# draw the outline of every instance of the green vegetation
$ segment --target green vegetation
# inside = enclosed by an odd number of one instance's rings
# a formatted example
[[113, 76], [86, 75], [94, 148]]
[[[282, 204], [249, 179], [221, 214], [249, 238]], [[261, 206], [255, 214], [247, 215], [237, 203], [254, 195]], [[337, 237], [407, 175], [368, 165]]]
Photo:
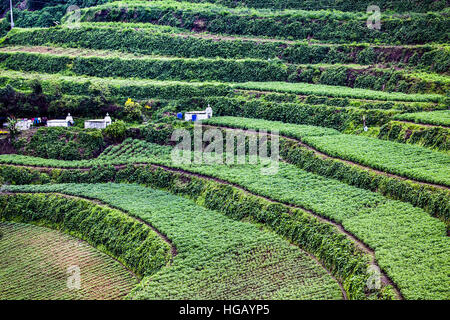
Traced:
[[450, 147], [448, 138], [450, 131], [450, 129], [441, 127], [427, 126], [411, 123], [407, 123], [399, 121], [391, 121], [380, 128], [376, 137], [380, 139], [395, 141], [405, 143], [416, 144], [434, 149], [445, 151], [449, 151]]
[[[172, 193], [187, 196], [206, 208], [218, 211], [234, 219], [250, 220], [268, 227], [308, 252], [314, 254], [341, 283], [350, 299], [360, 299], [365, 298], [365, 285], [368, 275], [366, 271], [369, 259], [367, 255], [357, 247], [335, 227], [324, 221], [317, 219], [305, 211], [265, 200], [260, 197], [231, 186], [222, 184], [211, 179], [205, 179], [189, 176], [176, 172], [165, 171], [148, 166], [129, 166], [118, 169], [106, 168], [92, 169], [88, 171], [46, 169], [45, 173], [34, 169], [6, 166], [2, 166], [0, 170], [1, 175], [5, 182], [16, 184], [39, 183], [61, 183], [65, 182], [76, 183], [86, 183], [101, 182], [109, 179], [117, 183], [137, 183], [156, 188], [164, 188]], [[390, 290], [385, 286], [380, 292], [370, 290], [372, 295], [383, 295], [378, 297], [388, 299]]]
[[278, 131], [280, 135], [284, 135], [292, 138], [301, 139], [307, 136], [324, 136], [341, 134], [336, 130], [327, 128], [304, 125], [300, 125], [285, 123], [278, 121], [271, 121], [247, 118], [229, 117], [215, 117], [201, 122], [208, 125], [217, 125], [226, 127], [255, 130], [267, 130], [274, 131]]
[[312, 105], [324, 105], [343, 108], [348, 108], [346, 107], [368, 110], [376, 109], [383, 110], [400, 110], [406, 112], [428, 111], [447, 108], [444, 104], [438, 104], [430, 102], [413, 102], [391, 101], [375, 101], [359, 99], [344, 98], [313, 95], [299, 95], [291, 93], [268, 92], [245, 90], [238, 90], [233, 97], [250, 99], [259, 99], [264, 102], [281, 103], [304, 103]]
[[92, 93], [92, 85], [97, 85], [101, 89], [108, 88], [112, 96], [121, 97], [132, 97], [136, 99], [144, 99], [152, 97], [169, 99], [174, 97], [185, 98], [195, 96], [199, 97], [204, 96], [220, 96], [230, 92], [230, 87], [224, 84], [208, 82], [189, 82], [127, 79], [118, 79], [80, 76], [66, 76], [53, 74], [39, 73], [27, 73], [0, 69], [2, 71], [0, 77], [0, 84], [3, 86], [9, 84], [13, 87], [23, 90], [29, 90], [33, 81], [37, 78], [41, 81], [43, 90], [53, 92], [58, 89], [61, 93], [69, 95], [87, 95]]
[[389, 141], [385, 141], [363, 136], [345, 135], [335, 135], [337, 136], [315, 137], [307, 137], [303, 140], [308, 144], [327, 154], [347, 160], [356, 162], [376, 169], [421, 181], [450, 186], [450, 156], [421, 147], [412, 145], [408, 145]]
[[408, 114], [404, 114], [395, 116], [395, 119], [400, 120], [411, 121], [417, 123], [429, 124], [434, 125], [450, 126], [450, 110], [440, 110], [442, 111], [426, 112], [421, 112]]
[[[95, 298], [164, 299], [449, 299], [450, 247], [450, 158], [448, 141], [450, 89], [449, 9], [446, 0], [380, 0], [377, 4], [362, 0], [247, 0], [242, 2], [229, 0], [83, 0], [13, 1], [16, 27], [10, 31], [7, 0], [0, 4], [0, 109], [0, 124], [10, 121], [0, 140], [0, 242], [5, 240], [4, 226], [28, 224], [28, 229], [44, 227], [87, 241], [92, 247], [119, 261], [142, 281], [130, 292], [131, 285], [123, 282], [103, 296], [100, 284]], [[270, 157], [278, 145], [280, 161], [248, 155], [225, 164], [232, 154], [255, 147], [255, 130], [270, 131], [281, 136], [266, 135]], [[22, 131], [20, 118], [64, 119], [69, 112], [75, 120], [74, 128], [41, 128]], [[34, 262], [52, 263], [57, 255], [45, 254], [49, 247], [40, 245], [29, 256], [23, 244], [28, 236], [10, 243], [18, 249], [13, 261], [26, 266], [25, 254]], [[193, 143], [199, 133], [208, 141], [211, 128], [227, 137], [249, 130], [221, 155], [211, 142]], [[182, 154], [184, 159], [205, 160], [192, 163], [174, 161], [176, 143], [171, 139], [177, 129], [185, 129], [196, 152]], [[42, 278], [34, 270], [17, 291], [6, 283], [8, 297], [25, 298]], [[187, 112], [202, 110], [211, 106], [213, 114], [198, 131], [191, 121], [176, 120]], [[103, 118], [108, 113], [114, 121], [105, 130], [84, 130], [84, 120]], [[53, 299], [71, 298], [50, 278], [44, 287]], [[369, 284], [371, 266], [381, 270], [381, 287], [372, 288]], [[14, 273], [7, 267], [8, 277], [19, 283], [28, 274]], [[81, 7], [81, 21], [67, 8], [75, 4]], [[376, 6], [381, 10], [380, 29], [371, 27], [370, 22], [377, 24]], [[214, 153], [197, 152], [199, 148], [215, 149]], [[104, 280], [108, 273], [97, 274]]]
[[443, 99], [443, 96], [432, 94], [406, 94], [398, 92], [383, 92], [365, 89], [353, 88], [338, 86], [322, 85], [303, 83], [268, 82], [249, 82], [245, 83], [233, 85], [237, 88], [242, 89], [267, 91], [284, 92], [309, 95], [319, 95], [335, 97], [345, 97], [362, 99], [375, 100], [408, 101], [418, 101], [427, 102], [425, 101], [437, 102]]
[[0, 220], [12, 221], [42, 225], [59, 230], [86, 241], [93, 246], [115, 258], [139, 276], [148, 276], [153, 274], [168, 263], [171, 256], [170, 247], [159, 235], [146, 225], [117, 210], [99, 206], [85, 200], [69, 198], [56, 195], [32, 195], [26, 194], [14, 195], [0, 194]]
[[[320, 0], [322, 1], [308, 0], [299, 1], [293, 0], [248, 0], [244, 2], [247, 7], [258, 8], [283, 9], [295, 9], [318, 10], [325, 8], [344, 11], [365, 11], [372, 2], [365, 0], [345, 0], [341, 1], [331, 0]], [[392, 10], [398, 12], [410, 11], [415, 12], [424, 12], [440, 10], [444, 9], [446, 6], [446, 1], [420, 0], [407, 1], [397, 0], [383, 0], [376, 2], [382, 10]], [[208, 2], [215, 3], [231, 7], [239, 6], [239, 3], [233, 0], [188, 0], [186, 1], [195, 3]]]
[[448, 50], [428, 45], [422, 46], [392, 47], [363, 44], [315, 44], [304, 41], [294, 42], [261, 38], [224, 37], [214, 34], [200, 34], [176, 28], [145, 23], [100, 23], [96, 23], [81, 23], [80, 28], [69, 28], [63, 27], [23, 29], [16, 29], [8, 34], [3, 43], [9, 45], [20, 45], [37, 46], [50, 45], [101, 50], [116, 50], [125, 53], [170, 56], [190, 58], [202, 57], [213, 58], [217, 57], [239, 59], [247, 58], [264, 59], [280, 59], [289, 63], [304, 64], [326, 63], [395, 64], [421, 68], [438, 72], [447, 72], [446, 62], [449, 56]]
[[[366, 21], [370, 15], [363, 12], [343, 12], [327, 10], [315, 11], [286, 10], [282, 11], [241, 8], [232, 9], [214, 4], [206, 3], [196, 4], [166, 0], [149, 2], [139, 1], [124, 1], [88, 8], [82, 10], [82, 21], [107, 21], [150, 22], [154, 24], [167, 25], [200, 32], [205, 31], [217, 33], [263, 36], [278, 38], [303, 39], [311, 38], [325, 41], [344, 42], [362, 41], [367, 42], [381, 41], [386, 43], [399, 42], [409, 44], [418, 44], [430, 42], [443, 42], [447, 40], [445, 33], [440, 32], [448, 26], [445, 15], [441, 13], [429, 13], [425, 14], [409, 13], [405, 16], [386, 13], [380, 18], [384, 28], [380, 31], [367, 28]], [[69, 16], [62, 20], [67, 20]], [[123, 10], [125, 5], [127, 9]]]
[[[177, 249], [177, 253], [170, 267], [165, 268], [142, 281], [128, 297], [135, 299], [185, 299], [189, 298], [206, 299], [236, 298], [259, 299], [341, 299], [341, 292], [339, 286], [317, 262], [300, 250], [274, 234], [261, 230], [255, 225], [232, 220], [219, 213], [197, 206], [194, 202], [160, 191], [135, 185], [107, 184], [69, 184], [65, 185], [22, 186], [9, 190], [33, 192], [58, 192], [98, 199], [124, 211], [151, 224], [170, 239]], [[305, 281], [308, 281], [308, 286], [304, 286]]]
[[[298, 205], [311, 210], [322, 216], [330, 218], [342, 224], [344, 228], [359, 238], [375, 250], [377, 261], [399, 287], [406, 299], [447, 299], [449, 290], [446, 286], [446, 274], [449, 270], [448, 259], [449, 246], [445, 224], [431, 217], [424, 211], [409, 204], [391, 200], [377, 194], [364, 190], [355, 188], [340, 182], [309, 173], [289, 164], [279, 163], [279, 172], [274, 175], [261, 175], [261, 165], [186, 165], [176, 166], [172, 164], [170, 156], [172, 148], [129, 140], [123, 146], [123, 151], [110, 148], [105, 155], [114, 158], [115, 163], [140, 163], [145, 162], [183, 168], [190, 171], [225, 180], [238, 185], [256, 194], [268, 197], [280, 202]], [[53, 161], [61, 166], [75, 167], [81, 163], [78, 162]], [[108, 177], [113, 180], [114, 176], [113, 170]], [[112, 196], [115, 200], [121, 197]], [[419, 265], [413, 261], [421, 261]]]
[[105, 77], [138, 78], [162, 80], [185, 80], [235, 82], [257, 81], [261, 82], [268, 81], [303, 82], [309, 83], [372, 89], [384, 91], [396, 91], [410, 93], [444, 93], [450, 88], [450, 84], [437, 79], [428, 80], [414, 77], [393, 69], [379, 69], [354, 65], [300, 65], [286, 64], [279, 61], [270, 61], [255, 59], [189, 58], [142, 56], [134, 56], [127, 54], [117, 54], [95, 50], [85, 50], [80, 52], [76, 49], [70, 49], [47, 47], [8, 47], [0, 51], [0, 65], [8, 69], [50, 73], [56, 73]]
[[[117, 261], [93, 248], [85, 243], [71, 237], [43, 227], [11, 222], [0, 222], [0, 230], [4, 235], [0, 242], [0, 254], [2, 258], [0, 264], [0, 299], [4, 300], [75, 299], [88, 299], [103, 300], [120, 299], [127, 295], [137, 283], [135, 278], [121, 265]], [[76, 265], [80, 271], [80, 290], [69, 290], [67, 283], [69, 276], [68, 269]]]
[[232, 117], [219, 117], [206, 121], [206, 123], [245, 129], [270, 130], [278, 130], [280, 134], [299, 139], [322, 152], [332, 156], [366, 165], [372, 168], [417, 180], [450, 186], [450, 156], [432, 151], [420, 147], [387, 141], [383, 141], [369, 137], [341, 134], [321, 128], [312, 128], [289, 124], [284, 125], [278, 122]]
[[15, 142], [15, 147], [23, 154], [46, 158], [68, 160], [79, 160], [92, 158], [101, 153], [104, 148], [104, 140], [102, 134], [99, 130], [95, 130], [72, 128], [50, 127], [41, 127], [28, 140], [21, 140]]
[[79, 57], [15, 52], [11, 53], [5, 52], [0, 52], [0, 62], [3, 67], [15, 70], [19, 70], [49, 73], [61, 73], [90, 76], [105, 77], [139, 78], [161, 80], [186, 80], [207, 81], [244, 82], [258, 79], [279, 81], [287, 80], [286, 65], [272, 64], [266, 61], [248, 59], [242, 60], [208, 59], [158, 58], [134, 59], [127, 59], [95, 57]]

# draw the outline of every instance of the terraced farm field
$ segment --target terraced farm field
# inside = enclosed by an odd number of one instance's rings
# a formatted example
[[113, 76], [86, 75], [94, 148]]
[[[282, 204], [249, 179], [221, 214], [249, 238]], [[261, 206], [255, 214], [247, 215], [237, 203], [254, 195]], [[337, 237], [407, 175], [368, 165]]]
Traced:
[[[49, 299], [87, 299], [102, 300], [121, 299], [126, 296], [137, 283], [137, 278], [116, 261], [94, 249], [85, 243], [71, 237], [43, 227], [12, 222], [0, 222], [0, 231], [3, 235], [1, 240], [0, 253], [2, 257], [0, 264], [1, 285], [0, 298], [8, 300], [24, 299], [28, 300]], [[80, 269], [80, 290], [74, 290], [70, 285], [70, 271], [73, 266]]]
[[[5, 126], [0, 136], [0, 244], [0, 293], [0, 299], [38, 299], [297, 300], [385, 299], [450, 300], [450, 189], [449, 96], [450, 90], [449, 11], [447, 1], [378, 1], [377, 8], [367, 1], [217, 0], [114, 1], [110, 0], [57, 0], [47, 1], [12, 1], [15, 27], [10, 30], [8, 5], [0, 4], [0, 116]], [[67, 290], [67, 265], [78, 261], [82, 274], [82, 289]], [[49, 126], [58, 118], [61, 129]]]

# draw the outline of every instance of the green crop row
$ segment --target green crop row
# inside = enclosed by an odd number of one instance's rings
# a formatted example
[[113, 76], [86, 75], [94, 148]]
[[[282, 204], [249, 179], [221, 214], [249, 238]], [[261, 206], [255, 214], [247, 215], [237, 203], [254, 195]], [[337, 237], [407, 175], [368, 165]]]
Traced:
[[322, 96], [340, 98], [347, 98], [390, 101], [423, 102], [437, 102], [442, 101], [446, 98], [442, 95], [430, 94], [406, 94], [398, 92], [385, 92], [365, 89], [303, 83], [269, 82], [251, 82], [235, 84], [230, 83], [163, 81], [151, 80], [119, 79], [77, 76], [68, 76], [45, 73], [30, 73], [1, 69], [0, 86], [9, 84], [21, 90], [29, 90], [31, 80], [38, 78], [43, 82], [43, 86], [46, 91], [54, 91], [55, 85], [63, 94], [74, 95], [90, 94], [89, 87], [92, 83], [108, 87], [113, 96], [130, 97], [137, 99], [155, 98], [170, 99], [176, 99], [192, 97], [221, 96], [227, 95], [234, 89], [256, 90], [274, 92]]
[[[10, 191], [43, 192], [57, 192], [100, 200], [148, 223], [152, 225], [169, 238], [176, 247], [177, 253], [170, 267], [162, 269], [158, 273], [145, 278], [128, 297], [135, 299], [231, 299], [235, 298], [258, 299], [266, 298], [289, 299], [340, 299], [342, 294], [336, 281], [313, 259], [297, 247], [293, 247], [285, 240], [270, 232], [260, 230], [256, 225], [233, 220], [220, 213], [200, 207], [191, 200], [137, 185], [121, 184], [65, 184], [59, 185], [27, 186], [7, 187]], [[146, 177], [146, 172], [137, 172], [141, 178]], [[303, 287], [305, 280], [309, 285]]]
[[[279, 151], [282, 159], [307, 171], [331, 178], [336, 179], [357, 187], [380, 193], [392, 199], [408, 202], [423, 209], [432, 215], [442, 220], [450, 226], [450, 192], [446, 189], [412, 181], [371, 170], [337, 159], [326, 157], [313, 151], [307, 146], [303, 146], [294, 141], [281, 137]], [[298, 125], [292, 125], [260, 120], [251, 120], [255, 123], [259, 122], [260, 126], [251, 126], [247, 124], [242, 124], [241, 128], [261, 128], [265, 129], [278, 127], [279, 133], [299, 139], [308, 136], [320, 136], [326, 133], [333, 134], [332, 130], [324, 128]], [[175, 128], [173, 125], [148, 125], [132, 132], [127, 136], [137, 139], [141, 139], [162, 145], [170, 145], [171, 136]], [[102, 155], [102, 159], [112, 160], [126, 150], [118, 145], [107, 149]], [[246, 153], [250, 150], [248, 138], [244, 141]], [[217, 119], [230, 118], [222, 117], [220, 118], [212, 118], [206, 123], [213, 123]], [[191, 131], [191, 138], [193, 134], [192, 128], [186, 127], [184, 128]], [[223, 137], [227, 134], [226, 129], [222, 129]], [[210, 129], [206, 125], [203, 130]], [[236, 126], [234, 121], [230, 126]], [[235, 146], [235, 154], [238, 146]], [[270, 156], [270, 149], [267, 154]]]
[[365, 165], [375, 169], [420, 181], [450, 186], [450, 156], [446, 154], [434, 151], [418, 146], [405, 144], [389, 141], [385, 141], [370, 137], [341, 134], [343, 135], [320, 137], [305, 137], [304, 140], [307, 144], [329, 155], [337, 157]]
[[85, 200], [65, 198], [57, 195], [32, 195], [28, 194], [14, 195], [0, 194], [0, 220], [13, 221], [43, 225], [62, 231], [87, 241], [90, 244], [117, 259], [140, 276], [150, 276], [166, 265], [171, 257], [170, 246], [150, 228], [144, 224], [133, 219], [118, 210], [98, 206]]
[[137, 59], [129, 59], [94, 57], [82, 57], [15, 52], [0, 52], [0, 64], [4, 67], [9, 69], [47, 73], [71, 73], [78, 75], [105, 77], [138, 78], [162, 80], [185, 80], [208, 81], [242, 82], [254, 80], [267, 81], [273, 80], [278, 81], [287, 80], [287, 66], [283, 64], [271, 63], [266, 61], [250, 59], [240, 60], [212, 59], [155, 58]]
[[279, 41], [266, 41], [262, 39], [251, 41], [237, 37], [233, 39], [222, 39], [212, 34], [207, 37], [203, 38], [192, 33], [180, 33], [180, 29], [152, 25], [144, 24], [130, 24], [122, 23], [82, 23], [80, 28], [67, 28], [61, 27], [34, 29], [14, 29], [2, 43], [10, 45], [62, 45], [70, 47], [109, 50], [116, 50], [128, 53], [174, 56], [190, 58], [200, 57], [213, 58], [217, 57], [234, 59], [251, 58], [267, 60], [279, 58], [289, 63], [306, 64], [325, 63], [398, 64], [406, 63], [410, 66], [423, 68], [438, 72], [448, 71], [448, 50], [436, 48], [429, 46], [405, 47], [394, 47], [359, 45], [334, 45], [312, 44], [299, 42], [294, 43]]
[[[318, 1], [310, 0], [303, 1], [287, 0], [248, 0], [244, 3], [247, 7], [258, 8], [285, 9], [303, 9], [312, 10], [331, 9], [345, 11], [364, 11], [371, 4], [368, 0], [348, 1], [322, 0]], [[436, 1], [432, 0], [420, 1], [416, 0], [412, 1], [403, 1], [399, 0], [391, 1], [384, 0], [377, 2], [383, 10], [392, 10], [398, 12], [410, 11], [415, 12], [439, 11], [446, 7], [446, 2], [442, 0]], [[113, 2], [115, 0], [50, 0], [45, 2], [37, 0], [28, 0], [26, 4], [28, 9], [33, 10], [39, 10], [48, 6], [55, 6], [63, 4], [75, 4], [81, 7], [89, 7], [109, 2]], [[208, 2], [233, 7], [241, 5], [231, 0], [188, 0], [188, 2]], [[5, 2], [0, 4], [0, 14], [9, 9], [9, 3]], [[12, 2], [15, 7], [21, 1], [13, 0]]]
[[[268, 10], [260, 11], [242, 8], [235, 9], [209, 4], [196, 4], [164, 0], [148, 2], [126, 1], [82, 9], [81, 20], [89, 22], [96, 21], [101, 22], [105, 21], [150, 22], [156, 24], [165, 25], [203, 32], [275, 37], [281, 38], [302, 39], [312, 38], [325, 41], [344, 42], [362, 41], [367, 42], [374, 42], [378, 41], [390, 43], [420, 44], [432, 42], [448, 42], [448, 36], [445, 31], [449, 25], [445, 15], [438, 13], [430, 13], [424, 14], [410, 13], [403, 15], [384, 14], [381, 18], [382, 30], [376, 30], [368, 28], [366, 23], [370, 15], [364, 12], [354, 13], [331, 11], [274, 11]], [[70, 14], [65, 19], [70, 19]]]
[[240, 89], [255, 90], [291, 93], [309, 95], [313, 95], [337, 97], [345, 97], [358, 99], [377, 100], [395, 101], [426, 102], [437, 102], [444, 99], [444, 97], [439, 95], [427, 94], [423, 95], [419, 94], [407, 94], [399, 92], [384, 92], [365, 89], [344, 87], [340, 86], [320, 85], [305, 83], [268, 82], [248, 82], [234, 85], [234, 87]]
[[439, 110], [441, 111], [426, 112], [422, 112], [407, 114], [399, 115], [395, 116], [395, 119], [400, 120], [412, 121], [413, 122], [418, 123], [435, 125], [450, 126], [450, 110]]
[[353, 108], [344, 108], [322, 105], [311, 105], [303, 103], [276, 103], [263, 101], [256, 99], [250, 100], [241, 98], [223, 97], [210, 97], [206, 98], [196, 98], [179, 100], [176, 106], [176, 110], [183, 111], [200, 110], [209, 105], [213, 108], [215, 116], [229, 116], [262, 119], [287, 123], [310, 125], [333, 128], [342, 131], [350, 128], [361, 127], [363, 124], [363, 117], [366, 117], [366, 124], [370, 126], [380, 126], [391, 120], [394, 115], [402, 112], [397, 110], [368, 110]]
[[260, 119], [243, 118], [235, 117], [225, 116], [223, 117], [215, 117], [202, 121], [203, 124], [210, 125], [216, 125], [224, 127], [236, 128], [249, 130], [266, 130], [270, 133], [275, 131], [282, 135], [293, 138], [300, 139], [300, 140], [308, 136], [322, 136], [337, 135], [341, 133], [337, 130], [328, 128], [313, 126], [284, 123], [280, 121], [271, 121]]
[[[446, 189], [418, 183], [360, 167], [338, 159], [328, 158], [314, 152], [307, 146], [303, 146], [293, 141], [280, 137], [280, 155], [284, 160], [305, 170], [326, 177], [336, 179], [357, 187], [380, 193], [392, 199], [408, 202], [423, 209], [431, 215], [437, 217], [450, 226], [450, 192]], [[128, 136], [137, 139], [141, 139], [162, 145], [170, 144], [171, 137], [175, 127], [167, 124], [163, 125], [149, 125], [131, 132]], [[321, 135], [326, 132], [331, 133], [330, 129], [306, 126], [285, 124], [285, 128], [280, 128], [279, 132], [289, 136], [299, 138], [311, 135]], [[120, 146], [109, 146], [100, 157], [104, 160], [113, 160], [122, 154], [126, 149]], [[244, 141], [245, 151], [249, 152], [249, 143], [248, 138]], [[184, 128], [191, 131], [191, 138], [193, 134], [192, 128], [186, 127]], [[222, 129], [223, 137], [227, 134], [226, 130]], [[206, 125], [203, 130], [210, 129]], [[236, 144], [234, 154], [238, 148]], [[270, 149], [267, 154], [270, 156]], [[247, 128], [250, 126], [242, 126]]]
[[[171, 156], [172, 148], [139, 141], [128, 141], [123, 144], [124, 150], [113, 159], [113, 163], [153, 163], [186, 170], [227, 181], [237, 185], [255, 194], [268, 197], [276, 201], [300, 206], [342, 224], [344, 228], [359, 238], [374, 250], [378, 263], [398, 286], [406, 299], [448, 299], [449, 288], [445, 279], [450, 267], [448, 253], [449, 245], [445, 223], [429, 216], [426, 212], [407, 203], [391, 200], [372, 192], [350, 186], [344, 183], [307, 172], [293, 165], [279, 162], [277, 174], [263, 175], [264, 164], [225, 165], [216, 164], [204, 165], [181, 165], [172, 163]], [[45, 166], [68, 167], [84, 166], [83, 162], [48, 160], [42, 159]], [[25, 158], [18, 156], [2, 155], [2, 161], [9, 157], [9, 162], [16, 161], [22, 164], [32, 164], [39, 159]], [[105, 179], [114, 179], [114, 169], [101, 173], [101, 169], [96, 169], [98, 173], [93, 178], [93, 182]], [[77, 183], [76, 179], [70, 181]], [[71, 175], [67, 173], [69, 180]]]
[[292, 93], [264, 92], [248, 90], [238, 90], [234, 92], [233, 97], [243, 97], [249, 99], [259, 99], [266, 102], [279, 103], [304, 103], [314, 105], [325, 105], [344, 108], [349, 107], [368, 110], [372, 109], [387, 110], [398, 110], [406, 112], [433, 111], [431, 110], [447, 109], [446, 105], [427, 102], [412, 102], [390, 101], [374, 101], [357, 99], [321, 96], [315, 95], [299, 95]]

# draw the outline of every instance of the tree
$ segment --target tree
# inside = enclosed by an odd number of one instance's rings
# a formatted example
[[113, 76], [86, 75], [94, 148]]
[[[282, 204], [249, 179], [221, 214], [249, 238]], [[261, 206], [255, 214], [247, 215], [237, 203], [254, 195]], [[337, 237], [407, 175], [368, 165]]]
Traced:
[[9, 118], [8, 119], [8, 123], [7, 127], [9, 131], [10, 135], [10, 140], [11, 142], [15, 140], [19, 133], [19, 129], [17, 127], [17, 119], [11, 117]]

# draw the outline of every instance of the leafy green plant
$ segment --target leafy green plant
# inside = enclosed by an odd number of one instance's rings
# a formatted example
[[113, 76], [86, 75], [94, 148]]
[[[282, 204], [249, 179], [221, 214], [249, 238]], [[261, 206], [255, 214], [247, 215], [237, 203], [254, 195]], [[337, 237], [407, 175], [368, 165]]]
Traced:
[[126, 125], [124, 121], [120, 120], [116, 120], [110, 125], [103, 129], [103, 133], [105, 137], [112, 140], [113, 141], [117, 142], [121, 141], [125, 138], [126, 134]]
[[16, 137], [17, 137], [20, 131], [19, 130], [17, 127], [18, 120], [12, 117], [8, 118], [7, 128], [8, 128], [10, 139], [11, 141], [15, 141]]

